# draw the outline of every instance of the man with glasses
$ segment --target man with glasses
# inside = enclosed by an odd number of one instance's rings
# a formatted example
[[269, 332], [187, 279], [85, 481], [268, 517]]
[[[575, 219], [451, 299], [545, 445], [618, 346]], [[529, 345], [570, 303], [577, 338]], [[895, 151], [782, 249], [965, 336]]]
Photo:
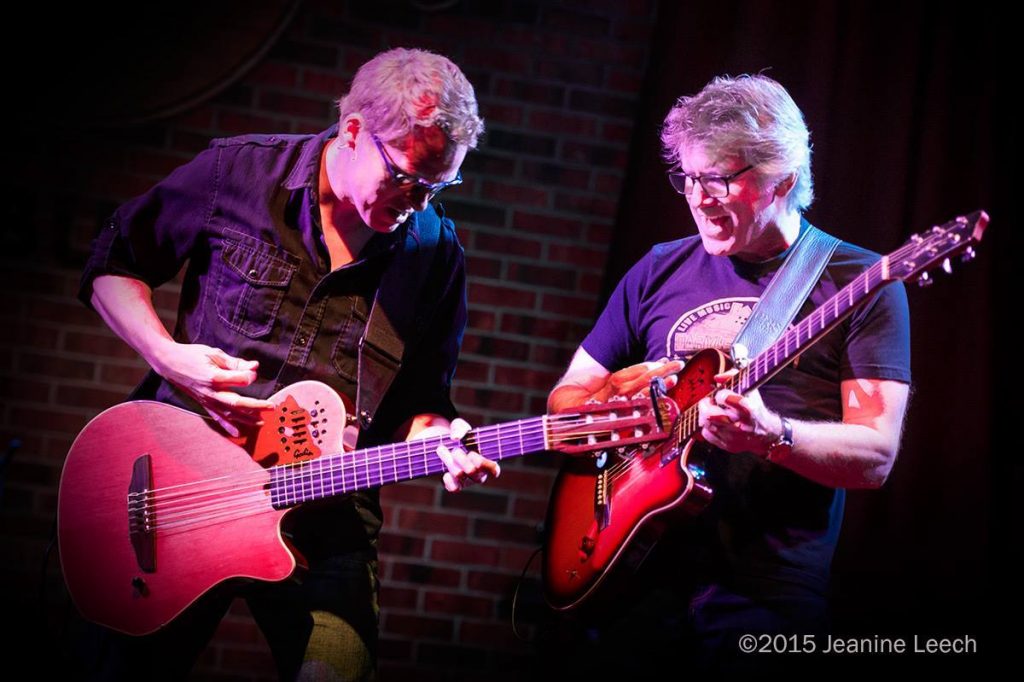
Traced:
[[[716, 493], [708, 509], [690, 521], [674, 524], [641, 570], [646, 593], [634, 613], [610, 615], [590, 629], [584, 659], [615, 667], [615, 655], [647, 642], [646, 650], [713, 668], [769, 665], [771, 657], [740, 652], [740, 635], [798, 635], [819, 635], [825, 631], [829, 568], [840, 529], [845, 488], [877, 488], [887, 479], [898, 449], [909, 384], [909, 322], [904, 288], [897, 285], [888, 287], [760, 389], [743, 396], [723, 388], [699, 403], [700, 436], [717, 450], [707, 457], [707, 481]], [[679, 99], [664, 121], [662, 140], [671, 184], [688, 203], [699, 235], [656, 246], [626, 274], [549, 399], [549, 411], [573, 407], [590, 399], [635, 394], [654, 376], [671, 376], [700, 349], [714, 347], [726, 351], [801, 232], [810, 226], [801, 214], [813, 200], [809, 134], [800, 111], [782, 86], [765, 76], [718, 77], [696, 95]], [[878, 259], [876, 255], [845, 242], [839, 245], [797, 319], [808, 314]], [[630, 657], [625, 667], [666, 664], [655, 657]], [[681, 642], [690, 659], [678, 657]]]
[[[255, 421], [272, 393], [299, 380], [319, 379], [354, 402], [358, 389], [377, 392], [377, 409], [358, 414], [360, 447], [469, 428], [456, 417], [449, 393], [466, 318], [464, 258], [453, 225], [429, 200], [461, 179], [459, 167], [483, 130], [472, 85], [449, 59], [421, 50], [394, 49], [376, 56], [358, 70], [349, 92], [339, 100], [340, 123], [318, 135], [251, 135], [218, 141], [143, 195], [119, 207], [97, 239], [83, 279], [81, 295], [154, 369], [132, 397], [156, 399], [210, 414], [229, 434]], [[377, 614], [376, 546], [382, 515], [376, 490], [349, 495], [332, 504], [297, 509], [290, 514], [289, 538], [311, 565], [298, 583], [250, 586], [243, 593], [273, 652], [281, 678], [360, 679], [373, 675], [376, 660]], [[140, 670], [173, 678], [185, 677], [236, 592], [222, 590], [211, 593], [160, 634], [136, 639], [106, 633], [112, 653], [102, 664], [104, 677], [131, 677]], [[449, 491], [500, 473], [496, 464], [475, 453], [438, 450], [449, 469], [443, 480]], [[152, 306], [152, 289], [174, 277], [186, 262], [179, 314], [173, 335], [167, 332]]]

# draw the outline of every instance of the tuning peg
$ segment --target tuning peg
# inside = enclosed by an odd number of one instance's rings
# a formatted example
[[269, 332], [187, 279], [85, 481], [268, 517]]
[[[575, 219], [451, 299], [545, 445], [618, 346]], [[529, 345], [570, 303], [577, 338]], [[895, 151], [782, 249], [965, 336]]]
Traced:
[[947, 274], [952, 274], [953, 269], [949, 258], [945, 258], [942, 263], [942, 267], [943, 271]]
[[964, 251], [961, 256], [961, 262], [968, 262], [972, 260], [976, 257], [976, 253], [972, 246], [968, 246]]
[[930, 276], [928, 272], [922, 272], [920, 276], [918, 277], [917, 282], [920, 287], [925, 287], [930, 286], [934, 283]]

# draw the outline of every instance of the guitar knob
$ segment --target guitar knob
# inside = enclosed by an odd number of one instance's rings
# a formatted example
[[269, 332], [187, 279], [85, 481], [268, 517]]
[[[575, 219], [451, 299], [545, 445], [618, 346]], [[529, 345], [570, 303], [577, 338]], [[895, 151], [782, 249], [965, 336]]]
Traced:
[[952, 274], [952, 266], [949, 258], [945, 258], [942, 263], [942, 267], [943, 271], [947, 274]]
[[926, 287], [930, 286], [934, 283], [930, 276], [928, 272], [924, 272], [918, 277], [917, 282], [920, 287]]
[[961, 256], [961, 261], [966, 263], [971, 261], [976, 257], [976, 253], [972, 247], [968, 246], [964, 251]]

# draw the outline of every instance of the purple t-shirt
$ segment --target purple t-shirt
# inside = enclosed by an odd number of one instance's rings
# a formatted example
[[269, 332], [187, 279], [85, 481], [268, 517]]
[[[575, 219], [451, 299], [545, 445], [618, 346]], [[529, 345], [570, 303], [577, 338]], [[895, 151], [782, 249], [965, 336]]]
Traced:
[[[704, 461], [709, 481], [716, 492], [711, 505], [697, 520], [695, 529], [686, 536], [691, 548], [683, 557], [695, 557], [715, 580], [783, 581], [824, 592], [842, 517], [844, 492], [819, 485], [751, 454], [732, 455], [713, 450]], [[709, 255], [696, 236], [657, 245], [622, 278], [594, 327], [581, 346], [610, 372], [638, 362], [669, 358], [686, 360], [702, 348], [715, 347], [726, 352], [786, 254], [756, 265], [733, 258]], [[842, 415], [840, 381], [853, 378], [910, 381], [909, 321], [905, 289], [900, 282], [882, 290], [759, 390], [767, 406], [782, 415], [802, 420], [839, 421]], [[796, 319], [806, 316], [879, 258], [876, 254], [844, 242], [838, 248]]]

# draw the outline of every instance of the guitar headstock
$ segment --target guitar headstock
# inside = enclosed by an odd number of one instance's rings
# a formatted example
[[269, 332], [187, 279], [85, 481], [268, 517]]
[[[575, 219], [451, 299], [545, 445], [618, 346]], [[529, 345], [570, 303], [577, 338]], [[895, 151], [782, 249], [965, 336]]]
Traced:
[[904, 281], [915, 280], [922, 286], [932, 283], [928, 271], [940, 263], [944, 271], [948, 273], [952, 271], [952, 257], [960, 255], [965, 262], [975, 257], [973, 248], [981, 239], [989, 220], [988, 214], [982, 209], [965, 216], [961, 216], [942, 225], [933, 227], [927, 231], [913, 235], [906, 244], [887, 256], [888, 264], [887, 279]]
[[648, 397], [627, 400], [615, 399], [608, 402], [582, 405], [548, 416], [548, 435], [550, 449], [570, 454], [581, 454], [662, 441], [668, 438], [679, 412], [678, 405], [669, 398], [663, 396], [654, 401]]

